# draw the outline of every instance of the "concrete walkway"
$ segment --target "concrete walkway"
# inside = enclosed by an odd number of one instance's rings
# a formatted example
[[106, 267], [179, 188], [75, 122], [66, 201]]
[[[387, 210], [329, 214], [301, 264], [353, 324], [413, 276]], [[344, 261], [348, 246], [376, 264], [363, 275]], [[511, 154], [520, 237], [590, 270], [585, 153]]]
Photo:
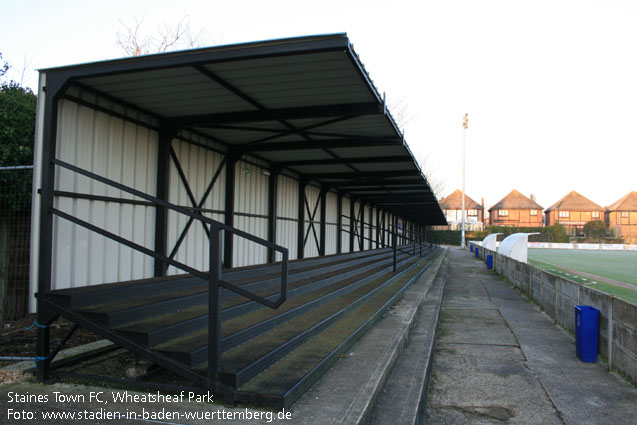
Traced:
[[524, 298], [495, 273], [486, 270], [484, 263], [474, 258], [470, 251], [453, 248], [448, 252], [449, 266], [443, 302], [427, 409], [427, 424], [499, 424], [504, 423], [527, 424], [637, 424], [637, 388], [616, 375], [608, 373], [602, 363], [590, 364], [580, 362], [576, 357], [573, 337], [554, 325], [552, 320]]

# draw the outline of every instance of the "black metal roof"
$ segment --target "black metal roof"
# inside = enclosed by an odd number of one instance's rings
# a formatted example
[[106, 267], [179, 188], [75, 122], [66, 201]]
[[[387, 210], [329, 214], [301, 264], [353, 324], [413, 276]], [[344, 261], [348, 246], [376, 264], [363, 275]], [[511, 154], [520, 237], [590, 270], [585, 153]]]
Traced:
[[157, 118], [170, 120], [179, 126], [203, 134], [233, 150], [261, 158], [276, 166], [283, 167], [298, 173], [305, 179], [318, 182], [422, 224], [446, 224], [445, 218], [434, 194], [386, 107], [345, 34], [333, 34], [231, 45], [99, 62], [45, 70], [47, 78], [51, 75], [148, 113]]

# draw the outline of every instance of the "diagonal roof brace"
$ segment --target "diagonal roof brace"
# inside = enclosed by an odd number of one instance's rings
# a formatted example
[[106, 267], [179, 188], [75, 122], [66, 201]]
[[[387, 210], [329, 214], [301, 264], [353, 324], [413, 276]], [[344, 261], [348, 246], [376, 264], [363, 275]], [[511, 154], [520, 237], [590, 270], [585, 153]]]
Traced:
[[378, 104], [371, 102], [366, 103], [359, 103], [313, 106], [287, 108], [243, 111], [211, 114], [207, 114], [175, 117], [172, 119], [181, 127], [206, 127], [207, 125], [285, 120], [316, 118], [346, 116], [358, 116], [383, 114]]

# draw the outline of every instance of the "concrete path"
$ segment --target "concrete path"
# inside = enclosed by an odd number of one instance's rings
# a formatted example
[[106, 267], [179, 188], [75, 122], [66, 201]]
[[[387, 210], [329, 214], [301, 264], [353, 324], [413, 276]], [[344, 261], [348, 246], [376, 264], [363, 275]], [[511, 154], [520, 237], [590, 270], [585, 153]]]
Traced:
[[524, 298], [495, 273], [486, 270], [483, 262], [474, 258], [471, 252], [453, 248], [448, 253], [449, 267], [443, 302], [427, 409], [427, 424], [444, 424], [637, 424], [637, 388], [616, 375], [606, 372], [603, 364], [588, 364], [580, 362], [575, 355], [574, 339]]

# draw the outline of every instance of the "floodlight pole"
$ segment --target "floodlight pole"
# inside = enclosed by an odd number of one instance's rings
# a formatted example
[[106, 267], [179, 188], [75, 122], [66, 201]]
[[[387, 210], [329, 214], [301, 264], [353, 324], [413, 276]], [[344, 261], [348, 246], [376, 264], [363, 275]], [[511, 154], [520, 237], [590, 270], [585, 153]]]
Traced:
[[465, 147], [466, 131], [468, 127], [468, 112], [463, 119], [463, 136], [462, 159], [462, 208], [461, 231], [461, 248], [464, 249], [465, 247]]

